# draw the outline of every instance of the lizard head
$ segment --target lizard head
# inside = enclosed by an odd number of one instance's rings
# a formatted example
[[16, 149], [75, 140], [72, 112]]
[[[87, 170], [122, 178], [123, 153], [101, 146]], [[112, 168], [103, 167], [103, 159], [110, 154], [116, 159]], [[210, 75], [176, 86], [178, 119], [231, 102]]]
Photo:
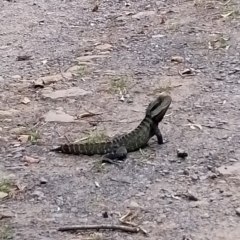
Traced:
[[165, 93], [161, 93], [157, 98], [157, 99], [151, 102], [148, 106], [146, 111], [146, 115], [150, 116], [155, 123], [159, 123], [163, 118], [167, 111], [172, 101], [172, 100], [171, 96], [170, 96]]

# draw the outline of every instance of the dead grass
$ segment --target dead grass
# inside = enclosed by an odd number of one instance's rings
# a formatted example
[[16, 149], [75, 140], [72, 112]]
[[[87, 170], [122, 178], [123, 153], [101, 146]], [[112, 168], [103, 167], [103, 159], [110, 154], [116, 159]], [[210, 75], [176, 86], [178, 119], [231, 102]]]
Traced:
[[173, 87], [170, 85], [172, 84], [170, 80], [168, 81], [162, 82], [161, 81], [157, 87], [156, 85], [156, 88], [154, 92], [157, 94], [163, 93], [164, 92], [168, 94], [170, 94]]
[[2, 226], [4, 227], [0, 227], [0, 240], [14, 239], [13, 238], [13, 234], [12, 229], [8, 226]]
[[104, 167], [101, 160], [99, 160], [95, 162], [94, 163], [93, 165], [95, 166], [93, 167], [97, 172], [101, 173], [100, 172], [102, 173], [104, 171]]
[[123, 91], [127, 89], [127, 77], [125, 76], [115, 76], [117, 77], [113, 77], [110, 81], [111, 81], [110, 84], [111, 84], [110, 91], [115, 93], [121, 91]]
[[41, 138], [40, 134], [38, 130], [31, 128], [33, 129], [29, 129], [24, 127], [22, 128], [20, 128], [18, 132], [16, 134], [20, 140], [21, 138], [21, 136], [26, 136], [26, 140], [24, 139], [26, 141], [28, 141], [32, 143], [36, 143], [40, 138], [41, 140]]
[[93, 131], [89, 131], [86, 138], [86, 142], [89, 143], [96, 143], [109, 140], [110, 138], [111, 137], [107, 136], [106, 132], [102, 131], [95, 130]]
[[77, 70], [77, 75], [80, 77], [84, 77], [88, 72], [87, 66], [82, 64], [80, 65], [79, 66]]

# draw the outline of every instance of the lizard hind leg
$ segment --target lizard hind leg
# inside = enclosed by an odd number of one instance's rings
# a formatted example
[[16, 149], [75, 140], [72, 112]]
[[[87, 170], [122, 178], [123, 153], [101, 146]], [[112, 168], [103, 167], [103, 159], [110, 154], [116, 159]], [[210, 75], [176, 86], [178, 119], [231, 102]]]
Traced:
[[110, 153], [107, 154], [103, 156], [102, 161], [103, 162], [111, 163], [115, 163], [115, 161], [122, 161], [126, 159], [127, 155], [127, 150], [124, 146], [120, 146], [122, 147], [119, 147], [115, 149]]

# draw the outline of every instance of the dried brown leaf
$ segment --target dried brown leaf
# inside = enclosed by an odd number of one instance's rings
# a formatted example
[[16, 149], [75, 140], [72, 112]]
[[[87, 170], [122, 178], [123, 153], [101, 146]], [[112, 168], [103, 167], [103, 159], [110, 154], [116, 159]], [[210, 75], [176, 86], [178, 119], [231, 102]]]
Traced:
[[32, 157], [26, 156], [24, 156], [23, 159], [24, 162], [31, 163], [39, 163], [40, 161], [41, 160]]
[[21, 135], [16, 139], [19, 141], [23, 143], [24, 143], [28, 142], [29, 138], [29, 135]]

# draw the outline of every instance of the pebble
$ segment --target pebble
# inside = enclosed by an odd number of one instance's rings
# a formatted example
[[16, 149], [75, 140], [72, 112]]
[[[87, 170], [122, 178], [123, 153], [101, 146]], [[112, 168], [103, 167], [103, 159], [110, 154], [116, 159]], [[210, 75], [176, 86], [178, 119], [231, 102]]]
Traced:
[[37, 197], [42, 198], [44, 197], [44, 193], [38, 190], [35, 190], [32, 195]]
[[197, 176], [199, 175], [194, 174], [191, 176], [191, 179], [196, 181], [196, 179], [197, 181], [199, 177]]
[[177, 149], [177, 156], [181, 158], [184, 158], [188, 156], [188, 153], [185, 151], [181, 149]]
[[48, 182], [47, 179], [46, 179], [43, 177], [40, 178], [40, 183], [42, 184], [46, 184]]
[[107, 213], [106, 211], [102, 213], [103, 218], [108, 218], [108, 211]]
[[130, 201], [129, 208], [132, 209], [138, 209], [142, 207], [137, 203], [133, 201], [131, 203]]
[[239, 217], [240, 215], [240, 208], [237, 208], [236, 211], [236, 213]]
[[19, 75], [15, 75], [11, 77], [13, 78], [11, 79], [19, 79], [23, 78]]
[[233, 195], [232, 192], [228, 191], [224, 192], [221, 194], [225, 197], [231, 197]]
[[207, 213], [204, 213], [202, 216], [202, 218], [209, 218], [211, 216]]
[[76, 207], [72, 207], [71, 210], [71, 212], [76, 213], [78, 212], [78, 208]]

